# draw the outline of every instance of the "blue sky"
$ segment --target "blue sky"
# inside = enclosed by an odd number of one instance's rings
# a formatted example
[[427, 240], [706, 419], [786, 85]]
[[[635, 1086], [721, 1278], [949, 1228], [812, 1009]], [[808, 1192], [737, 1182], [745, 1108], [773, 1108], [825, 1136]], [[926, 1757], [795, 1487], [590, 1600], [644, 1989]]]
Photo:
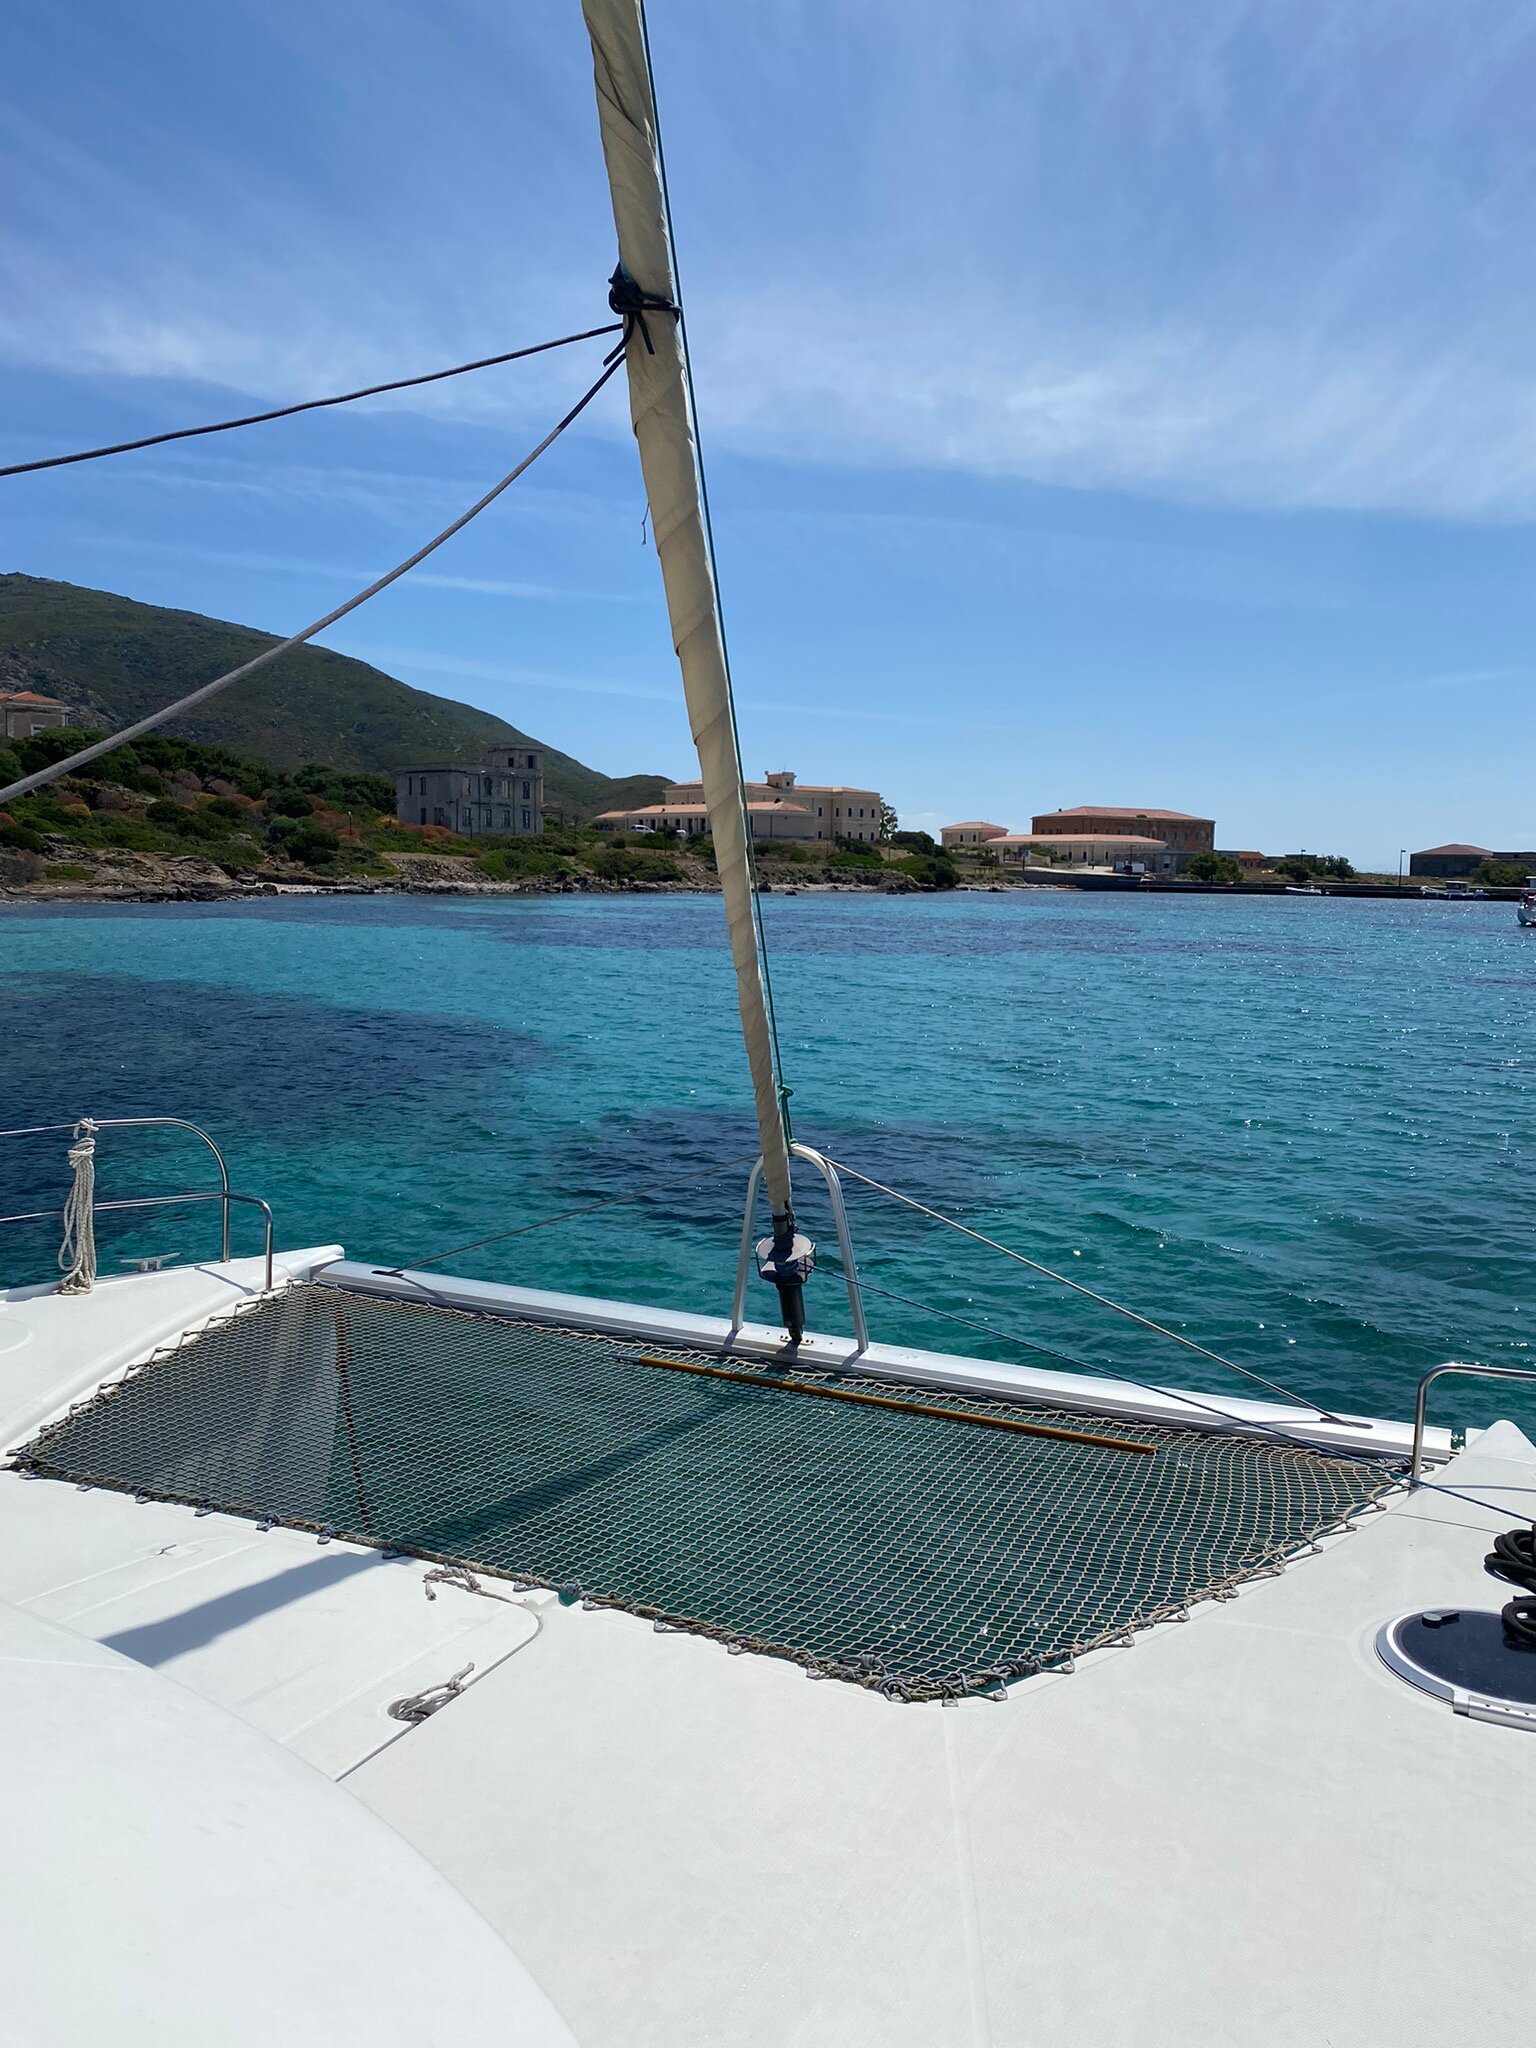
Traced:
[[[1346, 851], [1365, 865], [1447, 838], [1536, 847], [1536, 801], [1526, 760], [1536, 559], [1536, 4], [1435, 0], [947, 0], [652, 0], [651, 19], [748, 769], [880, 784], [910, 824], [980, 816], [1017, 826], [1058, 803], [1157, 803], [1216, 816], [1220, 844]], [[11, 2], [0, 91], [0, 444], [17, 459], [490, 353], [601, 319], [613, 239], [577, 0], [225, 0], [223, 5]], [[590, 378], [593, 346], [429, 392], [6, 485], [0, 563], [289, 632], [401, 556], [494, 480]], [[632, 445], [619, 391], [432, 566], [330, 636], [410, 682], [482, 704], [612, 773], [692, 765]]]

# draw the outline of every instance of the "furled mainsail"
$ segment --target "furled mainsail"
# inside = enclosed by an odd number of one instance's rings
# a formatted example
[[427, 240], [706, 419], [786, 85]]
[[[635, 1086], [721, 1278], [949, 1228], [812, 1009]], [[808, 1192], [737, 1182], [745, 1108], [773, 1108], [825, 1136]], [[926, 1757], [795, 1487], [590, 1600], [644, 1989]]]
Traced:
[[[597, 97], [622, 270], [639, 293], [626, 344], [631, 409], [693, 737], [696, 745], [723, 894], [770, 1202], [777, 1229], [790, 1212], [790, 1163], [753, 897], [746, 801], [701, 488], [680, 321], [670, 309], [676, 306], [676, 285], [656, 138], [656, 120], [640, 0], [582, 0], [594, 56]], [[616, 279], [615, 304], [621, 307], [626, 284]]]

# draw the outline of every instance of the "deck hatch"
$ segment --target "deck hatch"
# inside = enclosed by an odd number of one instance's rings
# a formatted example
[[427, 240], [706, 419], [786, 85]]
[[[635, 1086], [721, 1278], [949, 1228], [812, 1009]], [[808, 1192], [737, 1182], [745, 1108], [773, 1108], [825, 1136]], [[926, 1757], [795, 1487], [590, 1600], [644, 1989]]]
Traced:
[[[1346, 1521], [1398, 1482], [1401, 1466], [1237, 1434], [1218, 1435], [925, 1389], [914, 1413], [911, 1387], [844, 1375], [767, 1373], [759, 1384], [658, 1368], [646, 1355], [710, 1365], [711, 1355], [303, 1283], [196, 1332], [99, 1393], [16, 1454], [34, 1473], [247, 1515], [459, 1564], [626, 1610], [908, 1700], [968, 1696], [1054, 1665], [1236, 1586]], [[1097, 1444], [956, 1424], [958, 1417], [1017, 1417], [1111, 1440]], [[897, 1406], [799, 1397], [799, 1384], [904, 1397]], [[1155, 1455], [1126, 1454], [1119, 1442], [1153, 1446]]]

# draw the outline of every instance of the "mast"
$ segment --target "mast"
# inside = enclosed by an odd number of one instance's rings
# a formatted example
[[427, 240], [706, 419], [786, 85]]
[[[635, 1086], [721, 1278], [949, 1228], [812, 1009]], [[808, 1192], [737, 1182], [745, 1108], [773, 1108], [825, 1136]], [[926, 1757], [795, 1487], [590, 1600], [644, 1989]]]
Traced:
[[778, 1285], [790, 1336], [797, 1339], [803, 1328], [788, 1145], [750, 865], [749, 818], [706, 520], [659, 149], [642, 0], [582, 0], [593, 53], [600, 122], [621, 261], [613, 281], [612, 304], [626, 316], [625, 349], [632, 417], [704, 794], [722, 889], [774, 1231], [772, 1250], [762, 1269]]

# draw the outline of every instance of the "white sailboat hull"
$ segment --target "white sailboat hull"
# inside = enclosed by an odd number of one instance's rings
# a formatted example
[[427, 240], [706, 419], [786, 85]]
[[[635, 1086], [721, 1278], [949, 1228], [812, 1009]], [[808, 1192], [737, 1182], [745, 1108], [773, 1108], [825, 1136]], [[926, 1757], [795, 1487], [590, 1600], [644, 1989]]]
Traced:
[[[1010, 1688], [1006, 1700], [906, 1706], [635, 1618], [489, 1582], [477, 1593], [420, 1563], [171, 1504], [0, 1473], [0, 1600], [81, 1642], [133, 1658], [143, 1684], [189, 1689], [390, 1826], [490, 1925], [581, 2042], [623, 2048], [690, 2042], [965, 2043], [1385, 2043], [1528, 2037], [1525, 1989], [1496, 1930], [1523, 1875], [1536, 1807], [1536, 1749], [1411, 1691], [1388, 1673], [1371, 1647], [1382, 1620], [1428, 1602], [1499, 1603], [1480, 1566], [1489, 1536], [1536, 1496], [1536, 1451], [1502, 1424], [1439, 1473], [1458, 1493], [1409, 1495], [1239, 1596]], [[0, 1386], [10, 1445], [132, 1360], [260, 1285], [255, 1261], [115, 1279], [76, 1299], [27, 1290], [0, 1299]], [[154, 1989], [161, 2041], [243, 2037], [204, 2029], [175, 1955], [151, 1939], [115, 1964], [113, 1994], [126, 2004]], [[7, 1901], [6, 1932], [62, 1979], [82, 1969], [91, 1928], [43, 1911], [19, 1881]], [[519, 1311], [678, 1342], [699, 1318], [510, 1289]], [[329, 2005], [304, 2032], [311, 2044], [433, 2039], [405, 2004], [354, 2034]], [[61, 1768], [36, 1789], [38, 1800], [110, 1799], [114, 1711], [104, 1702], [93, 1779]], [[966, 1372], [1011, 1379], [1023, 1369], [891, 1350], [879, 1370], [950, 1387]], [[388, 1705], [473, 1663], [462, 1693], [416, 1727], [389, 1718]], [[285, 1998], [302, 1958], [271, 1945], [258, 1966]], [[334, 1265], [334, 1247], [281, 1260], [296, 1279]], [[176, 1923], [176, 1940], [207, 1938], [212, 1899]], [[364, 2010], [370, 1990], [351, 1951], [338, 1952]], [[65, 2023], [48, 2040], [125, 2038]], [[456, 2040], [523, 2039], [469, 2023]], [[153, 1849], [135, 1877], [157, 1884]]]

